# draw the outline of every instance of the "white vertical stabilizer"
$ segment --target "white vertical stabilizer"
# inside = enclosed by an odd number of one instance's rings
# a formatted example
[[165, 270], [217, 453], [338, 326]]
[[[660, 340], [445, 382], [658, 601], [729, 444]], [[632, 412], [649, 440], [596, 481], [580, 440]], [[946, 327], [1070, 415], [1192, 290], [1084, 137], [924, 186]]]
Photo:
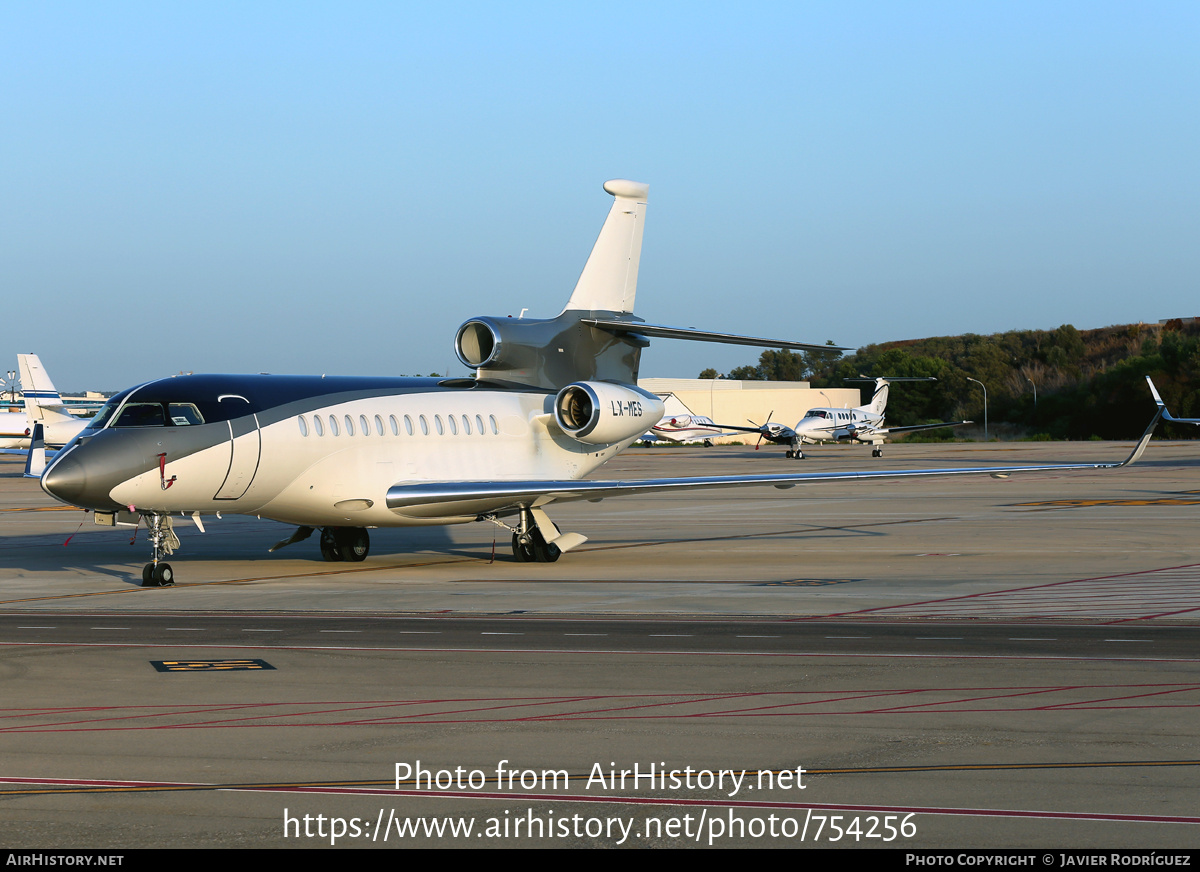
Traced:
[[88, 422], [72, 415], [68, 412], [59, 393], [43, 368], [37, 354], [18, 354], [18, 363], [24, 398], [26, 420], [30, 429], [43, 428], [45, 443], [53, 447], [60, 447], [75, 437]]
[[876, 387], [870, 403], [864, 407], [860, 407], [862, 411], [881, 416], [885, 414], [889, 391], [889, 382], [882, 378], [878, 378], [875, 382]]
[[33, 420], [39, 420], [43, 417], [41, 413], [46, 406], [60, 410], [63, 404], [62, 398], [44, 369], [37, 354], [18, 354], [18, 365], [27, 414]]
[[606, 182], [604, 188], [615, 200], [565, 310], [605, 311], [631, 313], [634, 306], [648, 188], [647, 184], [620, 179]]

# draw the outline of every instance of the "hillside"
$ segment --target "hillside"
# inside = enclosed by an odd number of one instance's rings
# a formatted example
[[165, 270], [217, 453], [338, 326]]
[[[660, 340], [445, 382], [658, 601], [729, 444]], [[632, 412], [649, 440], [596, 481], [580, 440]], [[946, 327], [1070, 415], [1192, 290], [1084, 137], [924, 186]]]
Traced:
[[[1068, 324], [1053, 330], [1013, 331], [985, 336], [972, 334], [899, 341], [867, 346], [831, 362], [816, 354], [795, 355], [774, 350], [764, 353], [757, 367], [741, 367], [728, 375], [744, 378], [778, 378], [777, 372], [802, 373], [815, 387], [844, 386], [843, 378], [857, 376], [934, 376], [937, 383], [896, 386], [889, 395], [888, 422], [897, 425], [956, 419], [983, 420], [983, 391], [967, 377], [983, 382], [987, 386], [988, 416], [993, 429], [1006, 424], [1017, 434], [1065, 439], [1130, 439], [1139, 436], [1154, 409], [1143, 377], [1152, 376], [1174, 415], [1200, 418], [1200, 324], [1173, 322], [1164, 325], [1135, 324], [1080, 331]], [[1159, 433], [1176, 438], [1194, 438], [1200, 435], [1190, 427], [1165, 427]]]

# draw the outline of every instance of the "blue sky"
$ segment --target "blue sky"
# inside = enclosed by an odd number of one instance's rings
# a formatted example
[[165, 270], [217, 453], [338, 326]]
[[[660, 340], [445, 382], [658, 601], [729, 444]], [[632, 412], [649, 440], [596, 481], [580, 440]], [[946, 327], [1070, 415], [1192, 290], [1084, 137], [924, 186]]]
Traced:
[[[9, 369], [18, 351], [37, 351], [61, 388], [109, 390], [181, 370], [369, 374], [464, 371], [451, 352], [454, 329], [473, 314], [555, 315], [566, 301], [611, 201], [599, 186], [616, 176], [650, 183], [637, 313], [649, 321], [857, 346], [892, 339], [1073, 324], [1083, 328], [1200, 313], [1200, 3], [697, 3], [5, 3], [0, 7], [0, 278]], [[757, 351], [663, 340], [644, 353], [643, 375], [686, 376], [753, 362]]]

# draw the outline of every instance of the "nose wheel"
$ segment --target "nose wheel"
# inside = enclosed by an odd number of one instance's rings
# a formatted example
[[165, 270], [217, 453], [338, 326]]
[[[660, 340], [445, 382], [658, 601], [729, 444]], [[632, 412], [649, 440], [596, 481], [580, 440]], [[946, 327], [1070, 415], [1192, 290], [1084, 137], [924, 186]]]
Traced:
[[172, 567], [160, 558], [171, 555], [180, 544], [180, 540], [173, 530], [173, 521], [170, 515], [151, 513], [144, 513], [143, 517], [147, 523], [148, 535], [152, 549], [152, 560], [142, 568], [142, 587], [166, 587], [174, 585], [174, 576]]
[[154, 563], [152, 562], [145, 565], [142, 572], [142, 587], [159, 587], [174, 586], [173, 570], [170, 564], [165, 562]]

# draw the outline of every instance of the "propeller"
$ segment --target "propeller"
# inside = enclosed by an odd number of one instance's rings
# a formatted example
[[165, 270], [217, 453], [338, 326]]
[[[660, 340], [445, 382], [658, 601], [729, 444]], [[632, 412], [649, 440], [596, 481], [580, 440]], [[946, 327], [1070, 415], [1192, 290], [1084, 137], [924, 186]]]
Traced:
[[773, 411], [772, 409], [768, 416], [766, 425], [759, 425], [750, 419], [746, 419], [756, 427], [759, 427], [759, 436], [755, 446], [756, 452], [760, 448], [762, 439], [766, 433], [771, 417], [773, 417]]

